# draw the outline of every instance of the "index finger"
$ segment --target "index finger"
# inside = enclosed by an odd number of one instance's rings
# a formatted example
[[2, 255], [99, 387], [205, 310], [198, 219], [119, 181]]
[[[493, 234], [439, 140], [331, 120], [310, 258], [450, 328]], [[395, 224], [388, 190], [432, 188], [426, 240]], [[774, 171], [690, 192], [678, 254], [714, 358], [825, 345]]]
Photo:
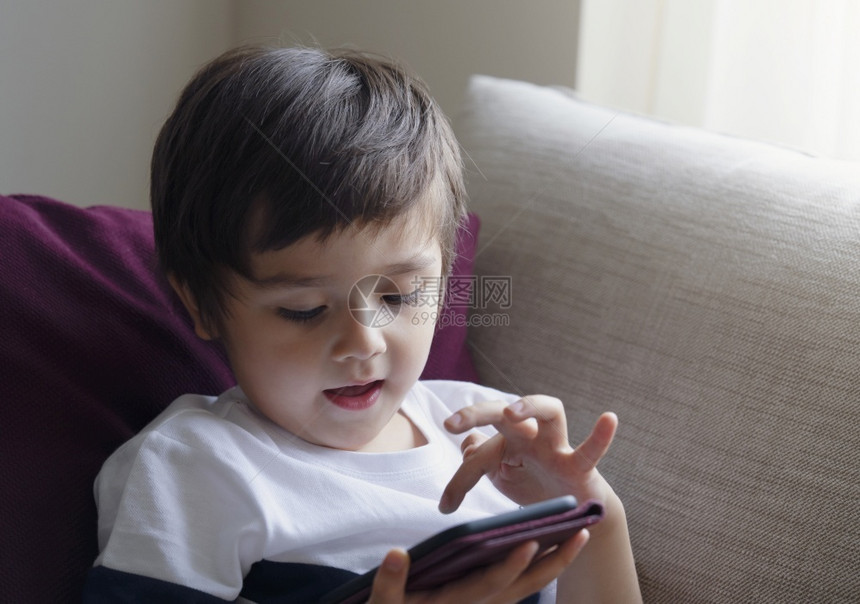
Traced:
[[505, 440], [501, 434], [497, 434], [476, 448], [466, 457], [449, 482], [446, 486], [440, 499], [439, 510], [443, 513], [451, 513], [457, 509], [468, 491], [472, 489], [484, 475], [498, 467], [504, 453]]

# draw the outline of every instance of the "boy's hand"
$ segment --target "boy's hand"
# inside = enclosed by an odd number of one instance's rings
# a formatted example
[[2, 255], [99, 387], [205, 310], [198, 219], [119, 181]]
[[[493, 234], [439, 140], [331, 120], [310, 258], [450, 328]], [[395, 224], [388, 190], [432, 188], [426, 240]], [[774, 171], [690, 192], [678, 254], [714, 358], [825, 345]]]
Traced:
[[447, 513], [457, 510], [466, 493], [486, 474], [496, 487], [515, 502], [524, 505], [571, 493], [580, 501], [591, 499], [605, 500], [615, 494], [596, 469], [597, 464], [609, 448], [619, 422], [614, 413], [605, 413], [600, 416], [588, 437], [574, 450], [568, 442], [566, 418], [561, 400], [546, 396], [534, 395], [525, 397], [510, 405], [500, 401], [483, 402], [460, 410], [445, 421], [445, 428], [454, 433], [462, 433], [476, 426], [493, 425], [499, 433], [490, 438], [474, 433], [464, 440], [462, 446], [464, 461], [447, 486], [440, 501], [440, 510]]
[[405, 594], [405, 587], [409, 564], [408, 554], [402, 550], [391, 550], [386, 556], [374, 580], [369, 604], [420, 604], [434, 602], [468, 602], [478, 604], [498, 604], [515, 603], [538, 591], [557, 578], [565, 571], [582, 549], [589, 537], [588, 531], [583, 529], [557, 549], [539, 559], [533, 566], [529, 566], [538, 549], [537, 542], [524, 543], [511, 552], [505, 560], [491, 566], [474, 571], [461, 579], [447, 584], [439, 589]]
[[565, 414], [560, 400], [544, 396], [528, 396], [509, 406], [502, 402], [486, 402], [462, 409], [445, 421], [446, 428], [451, 432], [462, 433], [475, 426], [494, 425], [499, 432], [489, 439], [479, 434], [470, 434], [462, 444], [464, 461], [444, 490], [440, 503], [440, 511], [449, 512], [458, 508], [466, 493], [486, 474], [497, 488], [513, 500], [523, 505], [566, 494], [573, 494], [579, 502], [594, 498], [604, 503], [605, 519], [592, 527], [593, 542], [559, 579], [557, 597], [559, 602], [583, 601], [587, 602], [642, 603], [623, 504], [595, 467], [609, 448], [617, 428], [618, 419], [613, 413], [604, 413], [598, 419], [588, 437], [575, 450], [568, 444]]

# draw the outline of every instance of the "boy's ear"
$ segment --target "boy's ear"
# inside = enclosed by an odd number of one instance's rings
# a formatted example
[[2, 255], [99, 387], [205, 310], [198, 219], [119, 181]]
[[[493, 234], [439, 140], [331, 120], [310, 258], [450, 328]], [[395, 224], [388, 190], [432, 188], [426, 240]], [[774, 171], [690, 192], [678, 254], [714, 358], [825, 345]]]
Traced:
[[167, 277], [171, 286], [180, 299], [192, 318], [196, 335], [204, 340], [213, 340], [217, 338], [217, 333], [213, 331], [207, 323], [202, 320], [200, 310], [195, 298], [185, 282], [180, 282], [172, 273]]

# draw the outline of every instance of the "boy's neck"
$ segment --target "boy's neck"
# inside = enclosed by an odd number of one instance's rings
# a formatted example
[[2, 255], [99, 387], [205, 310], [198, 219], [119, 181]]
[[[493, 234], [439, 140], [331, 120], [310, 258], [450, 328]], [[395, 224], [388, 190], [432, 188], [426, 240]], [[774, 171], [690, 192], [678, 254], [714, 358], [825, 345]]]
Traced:
[[427, 440], [420, 430], [400, 409], [394, 416], [383, 431], [373, 440], [359, 450], [366, 452], [386, 452], [406, 450], [416, 448], [427, 444]]

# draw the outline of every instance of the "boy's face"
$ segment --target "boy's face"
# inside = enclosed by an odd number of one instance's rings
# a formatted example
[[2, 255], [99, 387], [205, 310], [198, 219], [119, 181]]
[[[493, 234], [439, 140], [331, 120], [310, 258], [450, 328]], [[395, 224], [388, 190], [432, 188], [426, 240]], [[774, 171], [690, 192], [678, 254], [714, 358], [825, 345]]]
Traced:
[[[429, 352], [435, 324], [425, 318], [438, 310], [432, 302], [423, 302], [417, 285], [438, 284], [441, 277], [441, 252], [439, 242], [422, 232], [415, 217], [407, 215], [377, 231], [351, 228], [332, 235], [322, 243], [310, 235], [283, 249], [254, 255], [251, 264], [255, 282], [234, 274], [225, 315], [217, 333], [206, 332], [195, 315], [199, 334], [222, 339], [238, 382], [257, 409], [277, 424], [309, 442], [333, 448], [353, 450], [382, 450], [403, 448], [413, 428], [397, 411], [406, 393], [420, 375]], [[385, 278], [374, 288], [375, 278], [362, 280], [371, 275], [383, 275], [398, 286], [393, 289]]]

